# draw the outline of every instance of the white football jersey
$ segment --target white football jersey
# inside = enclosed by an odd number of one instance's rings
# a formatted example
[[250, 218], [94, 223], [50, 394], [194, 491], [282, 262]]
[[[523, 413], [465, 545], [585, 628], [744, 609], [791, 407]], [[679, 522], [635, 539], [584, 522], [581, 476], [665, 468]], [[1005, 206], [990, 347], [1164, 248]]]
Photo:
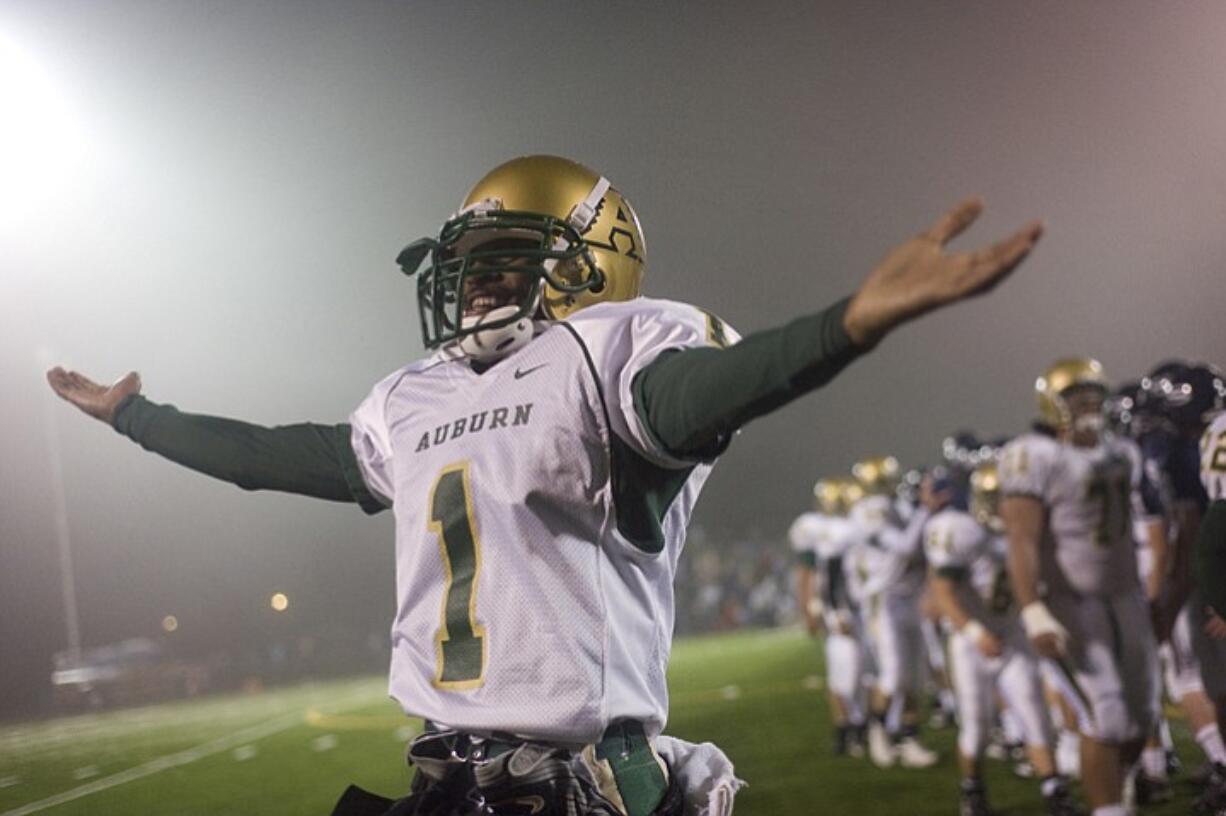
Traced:
[[874, 597], [883, 592], [886, 588], [885, 581], [895, 562], [891, 554], [872, 544], [868, 540], [857, 534], [853, 537], [843, 561], [843, 567], [850, 597], [858, 604], [865, 605]]
[[[381, 381], [351, 416], [354, 448], [367, 486], [393, 508], [395, 518], [397, 606], [393, 623], [390, 693], [407, 713], [474, 733], [498, 731], [578, 745], [598, 740], [613, 719], [636, 718], [655, 736], [664, 726], [668, 704], [665, 678], [674, 620], [674, 576], [689, 516], [712, 463], [680, 461], [665, 452], [641, 423], [633, 406], [633, 377], [666, 350], [725, 344], [738, 338], [717, 319], [686, 304], [644, 299], [586, 307], [564, 321], [543, 323], [527, 346], [482, 373], [442, 352], [408, 365]], [[647, 483], [666, 487], [643, 496]]]
[[1029, 495], [1042, 501], [1048, 515], [1040, 548], [1040, 579], [1050, 591], [1074, 591], [1081, 594], [1114, 595], [1136, 590], [1139, 584], [1132, 524], [1133, 514], [1141, 511], [1138, 490], [1141, 479], [1141, 457], [1134, 443], [1106, 434], [1094, 448], [1080, 448], [1039, 433], [1027, 433], [1011, 441], [1004, 449], [999, 466], [1002, 495]]
[[850, 592], [853, 598], [861, 602], [884, 591], [892, 585], [905, 570], [902, 560], [881, 545], [880, 535], [887, 530], [896, 529], [897, 521], [890, 498], [878, 495], [864, 497], [851, 506], [848, 516], [852, 529], [850, 538], [851, 543], [844, 565]]
[[968, 513], [956, 508], [948, 507], [936, 513], [929, 519], [924, 532], [925, 553], [930, 566], [939, 573], [952, 570], [965, 576], [955, 584], [957, 599], [968, 615], [999, 632], [1004, 630], [1010, 617], [1013, 598], [1007, 571], [1007, 545], [1004, 537], [993, 534]]
[[879, 554], [864, 554], [862, 564], [871, 564], [874, 571], [865, 584], [867, 594], [883, 591], [904, 595], [917, 594], [923, 590], [925, 571], [920, 533], [927, 516], [925, 511], [906, 508], [909, 516], [905, 522], [902, 515], [902, 503], [883, 495], [870, 495], [859, 500], [851, 507], [848, 518], [858, 529], [857, 538], [870, 547], [880, 550]]
[[854, 531], [853, 526], [847, 519], [815, 512], [807, 512], [798, 517], [789, 528], [789, 540], [793, 550], [798, 553], [808, 552], [813, 554], [818, 564], [825, 564], [835, 558], [842, 558], [852, 543]]
[[1201, 479], [1210, 500], [1226, 499], [1226, 412], [1218, 415], [1206, 430], [1201, 440]]

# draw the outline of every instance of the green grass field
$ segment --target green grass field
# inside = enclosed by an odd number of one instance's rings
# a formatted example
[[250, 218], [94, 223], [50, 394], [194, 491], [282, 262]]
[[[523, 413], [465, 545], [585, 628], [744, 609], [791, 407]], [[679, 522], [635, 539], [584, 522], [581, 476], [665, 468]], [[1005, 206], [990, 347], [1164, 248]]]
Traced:
[[[91, 814], [325, 814], [350, 781], [384, 795], [400, 795], [408, 788], [402, 748], [421, 723], [404, 719], [385, 695], [384, 677], [298, 686], [259, 694], [229, 696], [0, 728], [0, 816]], [[954, 731], [928, 733], [925, 739], [942, 753], [941, 765], [926, 771], [878, 770], [865, 762], [831, 756], [829, 720], [820, 684], [820, 648], [796, 629], [687, 639], [676, 644], [670, 674], [672, 709], [669, 733], [692, 741], [715, 741], [729, 754], [749, 786], [738, 795], [736, 813], [765, 816], [818, 813], [897, 814], [955, 814]], [[1014, 778], [1001, 763], [990, 763], [989, 783], [995, 808], [1007, 814], [1041, 814], [1035, 783]], [[1160, 816], [1188, 813], [1194, 790], [1182, 782], [1174, 802], [1143, 812]], [[1182, 722], [1173, 723], [1185, 767], [1196, 767], [1202, 761]]]

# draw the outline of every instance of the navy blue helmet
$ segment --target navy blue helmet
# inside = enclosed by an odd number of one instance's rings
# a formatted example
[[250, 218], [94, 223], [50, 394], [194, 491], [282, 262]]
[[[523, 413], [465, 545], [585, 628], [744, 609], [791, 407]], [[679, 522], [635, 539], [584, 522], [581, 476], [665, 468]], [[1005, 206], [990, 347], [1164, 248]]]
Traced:
[[1159, 414], [1177, 427], [1198, 432], [1217, 413], [1226, 408], [1226, 376], [1212, 364], [1171, 361], [1159, 365], [1140, 382], [1148, 398], [1152, 400]]

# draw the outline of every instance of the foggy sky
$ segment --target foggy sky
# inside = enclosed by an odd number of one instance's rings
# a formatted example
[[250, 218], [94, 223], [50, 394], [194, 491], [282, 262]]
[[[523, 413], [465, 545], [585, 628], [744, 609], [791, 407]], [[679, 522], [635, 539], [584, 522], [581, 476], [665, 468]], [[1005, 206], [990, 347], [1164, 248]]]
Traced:
[[713, 537], [756, 533], [781, 540], [792, 517], [809, 507], [812, 481], [870, 453], [895, 453], [907, 464], [936, 461], [941, 436], [963, 426], [991, 435], [1020, 430], [1033, 413], [1032, 380], [1057, 355], [1094, 354], [1114, 378], [1136, 377], [1165, 356], [1225, 357], [1221, 263], [1226, 254], [1226, 6], [1219, 3], [671, 3], [77, 2], [10, 0], [0, 7], [0, 31], [29, 48], [63, 87], [89, 139], [88, 160], [68, 189], [0, 226], [0, 710], [10, 713], [46, 682], [49, 653], [64, 646], [46, 417], [57, 426], [86, 646], [155, 631], [163, 614], [178, 614], [184, 632], [205, 632], [286, 590], [304, 621], [359, 620], [382, 632], [393, 610], [391, 514], [368, 519], [354, 506], [237, 489], [168, 464], [48, 396], [42, 355], [106, 381], [138, 368], [150, 399], [266, 424], [343, 421], [376, 380], [422, 353], [412, 286], [392, 261], [405, 242], [433, 232], [487, 168], [519, 154], [568, 155], [605, 173], [636, 205], [648, 243], [647, 294], [701, 304], [748, 334], [845, 296], [891, 246], [922, 229], [965, 194], [984, 195], [988, 211], [957, 247], [976, 246], [1039, 216], [1049, 229], [1034, 256], [997, 292], [900, 331], [824, 390], [746, 428], [710, 478], [694, 520]]

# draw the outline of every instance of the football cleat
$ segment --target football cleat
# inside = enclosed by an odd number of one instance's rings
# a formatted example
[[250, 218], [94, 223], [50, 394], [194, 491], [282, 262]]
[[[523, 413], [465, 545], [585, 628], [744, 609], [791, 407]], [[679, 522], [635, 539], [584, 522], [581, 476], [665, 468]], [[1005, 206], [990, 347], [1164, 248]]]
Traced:
[[934, 730], [942, 730], [953, 727], [956, 723], [956, 717], [954, 713], [938, 706], [934, 708], [928, 720], [928, 728]]
[[915, 737], [906, 737], [899, 741], [897, 748], [897, 754], [900, 765], [905, 768], [918, 769], [929, 768], [936, 764], [939, 758], [937, 754], [919, 743]]
[[1145, 806], [1164, 803], [1170, 801], [1173, 797], [1173, 788], [1168, 780], [1148, 776], [1143, 772], [1138, 772], [1134, 784], [1135, 800], [1138, 805]]
[[991, 816], [992, 812], [989, 806], [985, 788], [979, 780], [967, 780], [961, 782], [959, 805], [959, 816]]
[[1044, 795], [1045, 813], [1049, 816], [1085, 816], [1084, 810], [1079, 807], [1073, 797], [1066, 781], [1061, 778], [1057, 785], [1048, 793]]
[[880, 722], [872, 722], [868, 728], [868, 749], [870, 759], [875, 766], [882, 768], [888, 768], [893, 766], [897, 758], [894, 745]]
[[865, 743], [866, 735], [864, 726], [856, 726], [851, 728], [848, 741], [848, 755], [853, 758], [858, 759], [863, 759], [866, 755], [866, 748]]
[[1193, 812], [1199, 814], [1217, 814], [1226, 810], [1226, 767], [1218, 763], [1214, 763], [1205, 785], [1204, 793], [1193, 803]]
[[849, 750], [849, 743], [850, 729], [846, 726], [839, 726], [834, 730], [832, 749], [833, 756], [844, 756], [848, 754]]

